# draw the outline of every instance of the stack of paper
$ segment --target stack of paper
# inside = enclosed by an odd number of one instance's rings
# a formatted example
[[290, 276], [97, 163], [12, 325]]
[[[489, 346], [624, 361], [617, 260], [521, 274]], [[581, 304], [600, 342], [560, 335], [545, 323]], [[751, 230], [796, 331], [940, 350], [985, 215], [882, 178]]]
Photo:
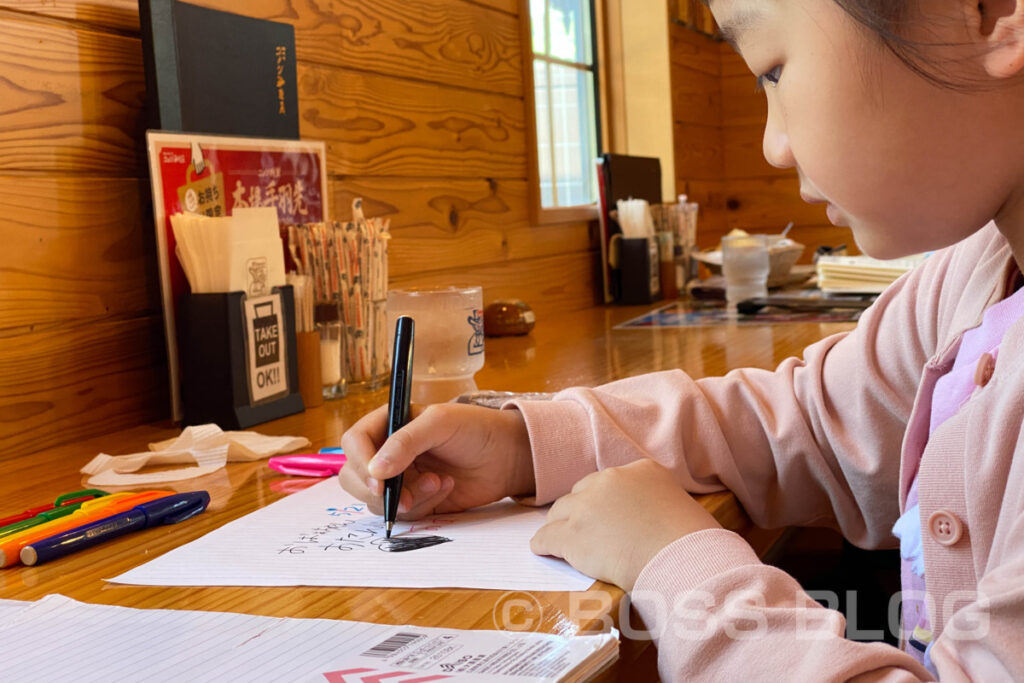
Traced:
[[80, 603], [60, 595], [50, 595], [34, 603], [0, 602], [0, 640], [3, 644], [3, 676], [4, 680], [147, 681], [312, 681], [335, 683], [389, 680], [395, 683], [436, 680], [510, 682], [580, 681], [590, 679], [618, 657], [617, 633], [570, 637], [527, 632], [481, 631], [384, 625], [349, 621], [277, 618], [228, 613], [171, 610], [147, 610]]
[[879, 293], [902, 275], [915, 267], [924, 259], [922, 255], [907, 258], [883, 261], [864, 256], [820, 256], [817, 262], [817, 281], [819, 289], [827, 293]]
[[271, 207], [235, 209], [233, 215], [225, 217], [211, 217], [195, 214], [176, 214], [170, 218], [176, 243], [176, 253], [188, 280], [193, 293], [217, 293], [243, 291], [250, 296], [263, 296], [271, 293], [271, 288], [286, 285], [283, 248], [279, 230], [276, 208]]

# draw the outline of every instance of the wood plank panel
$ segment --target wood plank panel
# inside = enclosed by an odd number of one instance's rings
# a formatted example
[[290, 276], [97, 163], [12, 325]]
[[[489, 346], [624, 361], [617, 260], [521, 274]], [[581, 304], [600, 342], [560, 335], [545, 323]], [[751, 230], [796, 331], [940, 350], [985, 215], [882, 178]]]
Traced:
[[191, 0], [194, 4], [295, 25], [297, 59], [302, 61], [362, 70], [416, 80], [422, 80], [522, 97], [523, 89], [518, 17], [470, 3], [450, 0], [373, 0], [249, 0], [242, 6], [235, 0]]
[[89, 172], [123, 175], [127, 172], [138, 173], [139, 165], [136, 148], [145, 128], [143, 119], [144, 83], [139, 39], [33, 21], [15, 13], [3, 11], [0, 22], [0, 172], [15, 170]]
[[512, 261], [496, 264], [486, 264], [465, 268], [414, 274], [392, 279], [391, 287], [398, 288], [444, 286], [472, 284], [483, 286], [484, 304], [502, 298], [520, 298], [532, 307], [540, 320], [544, 316], [552, 316], [593, 306], [596, 301], [598, 284], [595, 280], [597, 252], [577, 252], [542, 258]]
[[161, 309], [152, 224], [145, 217], [149, 187], [138, 179], [112, 179], [66, 176], [0, 176], [0, 230], [5, 248], [0, 251], [0, 330], [22, 326], [43, 326], [84, 318], [121, 317], [127, 315], [156, 312]]
[[510, 261], [541, 258], [554, 255], [579, 253], [587, 250], [592, 242], [587, 222], [528, 227], [505, 230], [497, 226], [488, 229], [479, 229], [455, 238], [420, 228], [398, 230], [389, 250], [389, 265], [393, 278], [399, 279], [436, 269], [467, 269], [497, 266]]
[[[50, 16], [119, 29], [138, 32], [138, 0], [92, 0], [85, 2], [78, 0], [0, 0], [0, 8], [6, 7], [20, 11]], [[494, 9], [513, 16], [518, 15], [518, 0], [453, 0], [452, 4], [465, 4]], [[222, 4], [221, 8], [230, 11], [239, 12], [238, 3]], [[203, 4], [203, 0], [192, 0], [193, 4]]]
[[777, 178], [753, 178], [729, 181], [726, 203], [729, 227], [754, 228], [758, 230], [780, 228], [792, 220], [797, 225], [824, 225], [829, 223], [823, 205], [811, 205], [802, 201], [799, 196], [799, 180], [795, 177], [781, 177]]
[[726, 205], [728, 197], [728, 188], [725, 180], [721, 179], [707, 180], [697, 179], [677, 182], [677, 194], [688, 194], [689, 200], [699, 203], [697, 234], [697, 243], [699, 248], [706, 248], [712, 244], [712, 240], [717, 241], [716, 236], [728, 231]]
[[716, 43], [721, 60], [720, 65], [722, 78], [744, 75], [752, 79], [751, 71], [740, 54], [735, 51], [729, 43], [723, 41]]
[[671, 67], [672, 107], [673, 117], [676, 122], [714, 126], [720, 126], [722, 121], [722, 101], [720, 83], [718, 78], [696, 69], [673, 63]]
[[518, 0], [464, 0], [470, 3], [499, 10], [510, 14], [518, 16], [519, 12], [519, 4]]
[[334, 174], [371, 176], [527, 178], [526, 157], [525, 113], [522, 99], [412, 82], [381, 76], [314, 65], [299, 64], [300, 132], [304, 138], [323, 139], [328, 142], [328, 170]]
[[724, 162], [722, 151], [722, 132], [719, 127], [684, 123], [676, 121], [673, 127], [674, 131], [673, 140], [675, 159], [675, 173], [677, 178], [686, 179], [715, 179], [723, 176]]
[[130, 320], [79, 325], [5, 338], [0, 355], [0, 450], [10, 453], [35, 451], [81, 438], [164, 418], [169, 412], [162, 318], [155, 315]]
[[594, 245], [589, 224], [582, 222], [537, 227], [529, 225], [528, 182], [519, 180], [501, 181], [429, 179], [358, 178], [330, 178], [330, 189], [335, 216], [343, 220], [349, 220], [352, 199], [362, 196], [365, 215], [391, 218], [393, 239], [389, 247], [389, 265], [392, 277], [402, 277], [422, 271], [467, 267], [493, 262], [548, 256], [591, 249]]
[[698, 70], [717, 78], [721, 76], [721, 55], [719, 45], [714, 39], [670, 21], [670, 58], [673, 63]]
[[721, 122], [722, 113], [721, 78], [721, 57], [718, 44], [710, 38], [674, 22], [670, 22], [670, 67], [673, 92], [674, 145], [676, 186], [676, 194], [685, 194], [700, 205], [698, 224], [698, 244], [706, 230], [716, 230], [725, 225], [724, 168]]
[[340, 220], [351, 220], [351, 202], [357, 197], [363, 198], [363, 210], [366, 215], [390, 218], [393, 231], [429, 226], [432, 230], [452, 235], [483, 229], [489, 229], [497, 225], [509, 228], [525, 227], [529, 224], [528, 205], [528, 183], [524, 180], [500, 180], [429, 178], [387, 178], [332, 176], [328, 181], [334, 216]]
[[9, 8], [19, 11], [70, 20], [80, 23], [106, 27], [137, 33], [139, 29], [138, 0], [92, 0], [85, 2], [78, 0], [0, 0], [0, 8]]
[[791, 168], [778, 168], [771, 165], [764, 156], [763, 145], [764, 121], [757, 124], [746, 126], [723, 126], [722, 130], [724, 166], [724, 177], [731, 179], [741, 179], [755, 177], [797, 177], [796, 171]]
[[722, 97], [722, 125], [727, 127], [732, 126], [764, 126], [767, 119], [767, 101], [764, 93], [756, 90], [756, 81], [750, 72], [739, 75], [723, 77], [720, 82]]
[[733, 126], [763, 126], [767, 118], [767, 102], [765, 94], [756, 90], [756, 79], [740, 56], [727, 43], [721, 47], [722, 61], [721, 89], [722, 93], [722, 125], [726, 127]]

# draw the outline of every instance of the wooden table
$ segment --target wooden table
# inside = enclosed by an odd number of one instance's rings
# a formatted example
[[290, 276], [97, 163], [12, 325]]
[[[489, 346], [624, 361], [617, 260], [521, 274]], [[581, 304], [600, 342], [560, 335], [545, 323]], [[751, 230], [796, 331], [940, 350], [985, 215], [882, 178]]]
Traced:
[[[137, 607], [229, 611], [272, 616], [335, 618], [394, 624], [492, 629], [503, 592], [462, 589], [425, 590], [306, 587], [151, 587], [114, 585], [103, 581], [281, 498], [284, 479], [261, 463], [231, 464], [215, 474], [185, 482], [183, 490], [208, 489], [213, 497], [208, 512], [180, 525], [131, 535], [43, 566], [0, 569], [1, 598], [32, 600], [57, 592], [81, 601]], [[850, 324], [791, 323], [779, 325], [738, 325], [734, 323], [704, 328], [614, 330], [614, 326], [646, 311], [649, 307], [591, 309], [538, 322], [530, 336], [486, 340], [486, 366], [475, 377], [480, 388], [516, 391], [553, 391], [573, 385], [593, 385], [644, 372], [681, 368], [697, 377], [723, 374], [731, 368], [750, 366], [771, 368], [813, 341], [854, 326]], [[82, 487], [81, 467], [98, 452], [117, 454], [144, 451], [147, 443], [176, 435], [179, 430], [169, 423], [142, 426], [35, 454], [0, 458], [0, 516], [18, 511]], [[617, 626], [623, 591], [597, 582], [585, 595], [556, 592], [517, 596], [533, 602], [533, 613], [522, 613], [523, 624], [533, 619], [541, 631], [567, 635], [601, 628], [610, 614]], [[386, 389], [357, 395], [255, 428], [262, 433], [304, 435], [318, 448], [338, 444], [345, 429], [367, 411], [386, 401]], [[777, 536], [753, 528], [731, 493], [702, 496], [701, 501], [723, 525], [745, 535], [761, 553]], [[608, 676], [637, 680], [652, 675], [653, 649], [643, 642], [623, 640], [618, 668]]]

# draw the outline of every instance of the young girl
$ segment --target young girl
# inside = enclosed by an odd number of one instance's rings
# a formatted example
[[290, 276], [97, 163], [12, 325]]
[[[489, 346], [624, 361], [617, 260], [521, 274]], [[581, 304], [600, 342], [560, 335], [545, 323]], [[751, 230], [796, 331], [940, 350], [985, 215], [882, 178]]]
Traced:
[[[937, 251], [881, 295], [853, 332], [824, 339], [772, 371], [743, 370], [696, 382], [679, 370], [561, 392], [553, 402], [513, 402], [500, 411], [457, 405], [430, 406], [386, 442], [383, 408], [359, 421], [342, 439], [349, 460], [340, 477], [344, 489], [378, 506], [382, 480], [407, 468], [401, 506], [406, 517], [465, 509], [515, 494], [537, 504], [555, 502], [532, 544], [534, 552], [563, 557], [583, 572], [633, 592], [634, 604], [657, 639], [663, 679], [737, 680], [940, 679], [1024, 680], [1024, 456], [1024, 362], [1024, 290], [1020, 289], [1024, 242], [1024, 1], [1007, 0], [712, 0], [714, 16], [764, 88], [770, 108], [763, 149], [772, 165], [797, 168], [806, 201], [827, 202], [830, 220], [851, 227], [862, 250], [881, 259]], [[783, 571], [762, 564], [742, 538], [721, 528], [685, 491], [703, 493], [730, 488], [758, 526], [833, 525], [857, 546], [882, 547], [900, 541], [903, 560], [902, 648], [843, 640], [843, 617], [817, 604]]]

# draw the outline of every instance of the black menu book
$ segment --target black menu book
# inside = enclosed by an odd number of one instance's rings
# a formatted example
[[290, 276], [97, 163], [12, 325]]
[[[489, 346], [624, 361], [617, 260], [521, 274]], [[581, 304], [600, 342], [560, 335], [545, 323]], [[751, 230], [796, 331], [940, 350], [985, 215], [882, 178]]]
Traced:
[[209, 9], [174, 0], [140, 0], [140, 17], [147, 85], [147, 100], [150, 128], [174, 131], [298, 139], [299, 129], [294, 29], [291, 25]]

